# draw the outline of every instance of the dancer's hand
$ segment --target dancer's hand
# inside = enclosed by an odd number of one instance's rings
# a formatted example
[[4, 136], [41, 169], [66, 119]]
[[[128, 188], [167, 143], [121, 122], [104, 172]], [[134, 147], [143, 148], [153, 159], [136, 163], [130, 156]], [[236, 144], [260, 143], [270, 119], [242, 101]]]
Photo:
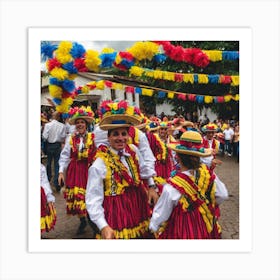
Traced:
[[58, 182], [59, 186], [63, 186], [65, 181], [64, 178], [64, 174], [61, 172], [60, 171], [58, 178]]
[[101, 233], [102, 238], [105, 239], [113, 239], [115, 238], [115, 234], [113, 229], [109, 226], [104, 226], [106, 227], [102, 228]]

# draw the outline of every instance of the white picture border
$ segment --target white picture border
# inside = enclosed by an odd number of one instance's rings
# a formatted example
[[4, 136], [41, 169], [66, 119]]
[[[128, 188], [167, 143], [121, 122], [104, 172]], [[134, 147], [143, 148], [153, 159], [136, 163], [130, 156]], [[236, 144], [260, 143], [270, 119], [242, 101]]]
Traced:
[[[206, 0], [177, 0], [169, 1], [163, 0], [103, 1], [71, 0], [0, 0], [0, 11], [1, 60], [0, 105], [0, 224], [0, 280], [65, 279], [69, 280], [110, 279], [121, 280], [142, 279], [165, 280], [169, 279], [222, 280], [229, 279], [280, 280], [279, 265], [280, 261], [279, 226], [280, 217], [279, 166], [279, 94], [280, 4], [278, 0]], [[116, 26], [133, 27], [141, 26], [176, 27], [180, 26], [193, 27], [216, 27], [220, 28], [241, 27], [251, 28], [252, 34], [252, 93], [252, 98], [249, 102], [249, 116], [252, 120], [252, 126], [244, 129], [252, 131], [252, 158], [247, 160], [248, 166], [242, 164], [241, 172], [248, 167], [252, 172], [245, 175], [252, 179], [252, 246], [249, 252], [185, 253], [75, 253], [29, 253], [28, 248], [28, 207], [29, 203], [28, 190], [28, 163], [29, 135], [28, 112], [30, 108], [28, 102], [28, 27], [69, 27], [92, 27], [94, 26]], [[246, 108], [242, 108], [242, 118], [246, 118]], [[241, 149], [245, 140], [241, 135]], [[33, 73], [39, 76], [38, 70]]]
[[[186, 28], [182, 27], [174, 28], [167, 27], [161, 28], [104, 28], [28, 28], [28, 47], [29, 99], [29, 154], [29, 164], [28, 168], [29, 176], [29, 236], [28, 247], [30, 252], [249, 252], [252, 247], [252, 176], [251, 161], [251, 140], [252, 131], [248, 128], [252, 127], [252, 102], [252, 80], [251, 76], [252, 70], [252, 62], [251, 58], [252, 46], [251, 38], [252, 32], [250, 28]], [[93, 37], [95, 41], [134, 41], [151, 40], [214, 41], [240, 41], [240, 116], [242, 140], [242, 151], [240, 155], [240, 216], [240, 238], [231, 240], [128, 240], [88, 240], [57, 240], [40, 238], [40, 224], [37, 216], [40, 211], [39, 188], [35, 187], [39, 184], [39, 166], [34, 165], [34, 161], [40, 163], [40, 153], [38, 153], [40, 144], [40, 130], [39, 123], [36, 117], [40, 114], [40, 97], [38, 93], [41, 89], [39, 72], [41, 64], [40, 55], [40, 41], [91, 41]], [[244, 174], [242, 166], [246, 166], [246, 174]], [[246, 107], [246, 119], [244, 113]]]

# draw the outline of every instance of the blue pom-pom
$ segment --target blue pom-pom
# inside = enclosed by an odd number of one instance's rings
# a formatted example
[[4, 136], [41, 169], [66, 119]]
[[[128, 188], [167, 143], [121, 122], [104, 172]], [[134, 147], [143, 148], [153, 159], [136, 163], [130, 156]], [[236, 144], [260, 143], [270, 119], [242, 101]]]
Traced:
[[65, 91], [70, 92], [74, 91], [75, 89], [75, 83], [73, 81], [69, 80], [65, 80], [62, 82], [62, 86]]
[[237, 51], [223, 51], [222, 54], [222, 59], [225, 60], [235, 60], [239, 59], [239, 52]]
[[208, 75], [208, 77], [209, 83], [213, 84], [217, 84], [219, 81], [219, 75], [214, 75], [216, 74], [212, 75]]
[[154, 60], [158, 63], [162, 63], [166, 61], [166, 55], [164, 54], [157, 54], [154, 56]]
[[62, 100], [58, 98], [54, 98], [53, 101], [55, 103], [58, 105], [60, 105], [62, 101]]
[[81, 45], [75, 42], [74, 42], [71, 51], [70, 49], [70, 54], [71, 54], [73, 58], [79, 58], [83, 57], [86, 51], [85, 48]]
[[115, 60], [117, 53], [118, 52], [114, 52], [112, 53], [106, 53], [100, 54], [99, 58], [102, 60], [101, 67], [104, 68], [108, 67], [112, 67], [113, 64]]
[[70, 63], [66, 63], [62, 65], [62, 68], [66, 70], [71, 74], [75, 74], [79, 72], [78, 71], [76, 67], [75, 67], [73, 62], [68, 62]]
[[135, 87], [135, 93], [140, 94], [142, 94], [142, 89], [138, 87]]
[[57, 48], [58, 46], [55, 44], [50, 43], [52, 42], [42, 41], [41, 44], [41, 57], [42, 61], [46, 61], [46, 60], [51, 58], [53, 57], [53, 53]]
[[56, 78], [52, 77], [49, 79], [49, 83], [52, 85], [61, 86], [62, 85], [62, 81], [61, 81]]
[[194, 83], [198, 83], [198, 75], [196, 74], [192, 75], [194, 76]]
[[204, 96], [198, 95], [196, 97], [196, 101], [201, 104], [202, 103], [204, 102]]
[[166, 92], [160, 91], [158, 93], [158, 98], [165, 98], [166, 96]]
[[121, 62], [121, 65], [125, 66], [128, 70], [129, 69], [134, 65], [134, 61], [133, 60], [129, 61], [125, 59], [124, 58]]

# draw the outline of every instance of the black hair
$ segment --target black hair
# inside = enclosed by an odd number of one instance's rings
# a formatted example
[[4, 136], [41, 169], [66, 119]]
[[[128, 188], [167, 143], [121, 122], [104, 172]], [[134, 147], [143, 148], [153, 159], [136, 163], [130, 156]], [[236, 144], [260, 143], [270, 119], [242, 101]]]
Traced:
[[177, 154], [181, 161], [183, 165], [189, 169], [198, 169], [200, 166], [200, 158], [197, 156], [190, 155], [179, 153], [177, 153]]

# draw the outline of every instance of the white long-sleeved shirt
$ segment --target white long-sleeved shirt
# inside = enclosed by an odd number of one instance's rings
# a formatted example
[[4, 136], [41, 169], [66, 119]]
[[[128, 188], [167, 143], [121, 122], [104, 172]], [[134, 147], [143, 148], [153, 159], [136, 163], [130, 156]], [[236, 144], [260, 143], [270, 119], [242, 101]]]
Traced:
[[67, 137], [66, 142], [60, 154], [59, 162], [59, 173], [62, 172], [62, 173], [65, 172], [71, 160], [70, 156], [71, 152], [71, 150], [70, 141], [71, 137]]
[[[151, 218], [149, 227], [152, 231], [156, 232], [159, 228], [162, 223], [168, 220], [174, 208], [178, 203], [181, 196], [180, 192], [168, 183], [164, 185], [162, 194], [161, 195], [153, 210], [152, 218]], [[216, 185], [216, 189], [215, 194], [216, 203], [220, 204], [226, 199], [228, 198], [228, 193], [226, 188], [224, 184], [220, 181], [217, 176], [215, 180]], [[182, 172], [183, 173], [193, 178], [193, 176], [190, 169], [186, 171]]]
[[53, 196], [49, 181], [48, 180], [46, 169], [44, 165], [42, 164], [41, 163], [40, 174], [40, 183], [41, 187], [43, 187], [47, 200], [47, 202], [55, 202], [55, 197]]
[[42, 136], [45, 140], [50, 143], [61, 142], [61, 143], [65, 141], [66, 135], [66, 126], [62, 123], [61, 123], [56, 120], [52, 120], [51, 122], [45, 124]]
[[[145, 133], [144, 133], [140, 130], [136, 128], [139, 133], [139, 144], [137, 148], [141, 154], [145, 164], [151, 171], [152, 177], [148, 179], [148, 185], [153, 185], [154, 183], [153, 176], [156, 176], [155, 166], [155, 162], [156, 160], [151, 149], [147, 138]], [[99, 126], [95, 126], [94, 132], [95, 136], [95, 143], [96, 147], [100, 146], [102, 144], [108, 146], [109, 146], [108, 136], [108, 132], [104, 130], [102, 130]]]
[[[104, 185], [103, 181], [105, 178], [107, 172], [107, 168], [104, 162], [101, 158], [97, 158], [94, 162], [89, 169], [88, 176], [87, 186], [86, 191], [86, 207], [91, 220], [95, 223], [100, 230], [104, 227], [108, 225], [108, 224], [105, 218], [103, 206], [104, 194]], [[135, 145], [129, 145], [136, 153], [139, 160], [139, 165], [140, 177], [143, 179], [147, 179], [152, 176], [151, 169], [147, 167], [144, 163], [143, 159], [139, 151]], [[131, 173], [128, 165], [125, 159], [125, 155], [127, 157], [132, 156], [124, 151], [121, 159], [122, 163], [126, 166], [131, 176]], [[110, 148], [113, 153], [117, 154], [117, 151], [111, 148]]]

